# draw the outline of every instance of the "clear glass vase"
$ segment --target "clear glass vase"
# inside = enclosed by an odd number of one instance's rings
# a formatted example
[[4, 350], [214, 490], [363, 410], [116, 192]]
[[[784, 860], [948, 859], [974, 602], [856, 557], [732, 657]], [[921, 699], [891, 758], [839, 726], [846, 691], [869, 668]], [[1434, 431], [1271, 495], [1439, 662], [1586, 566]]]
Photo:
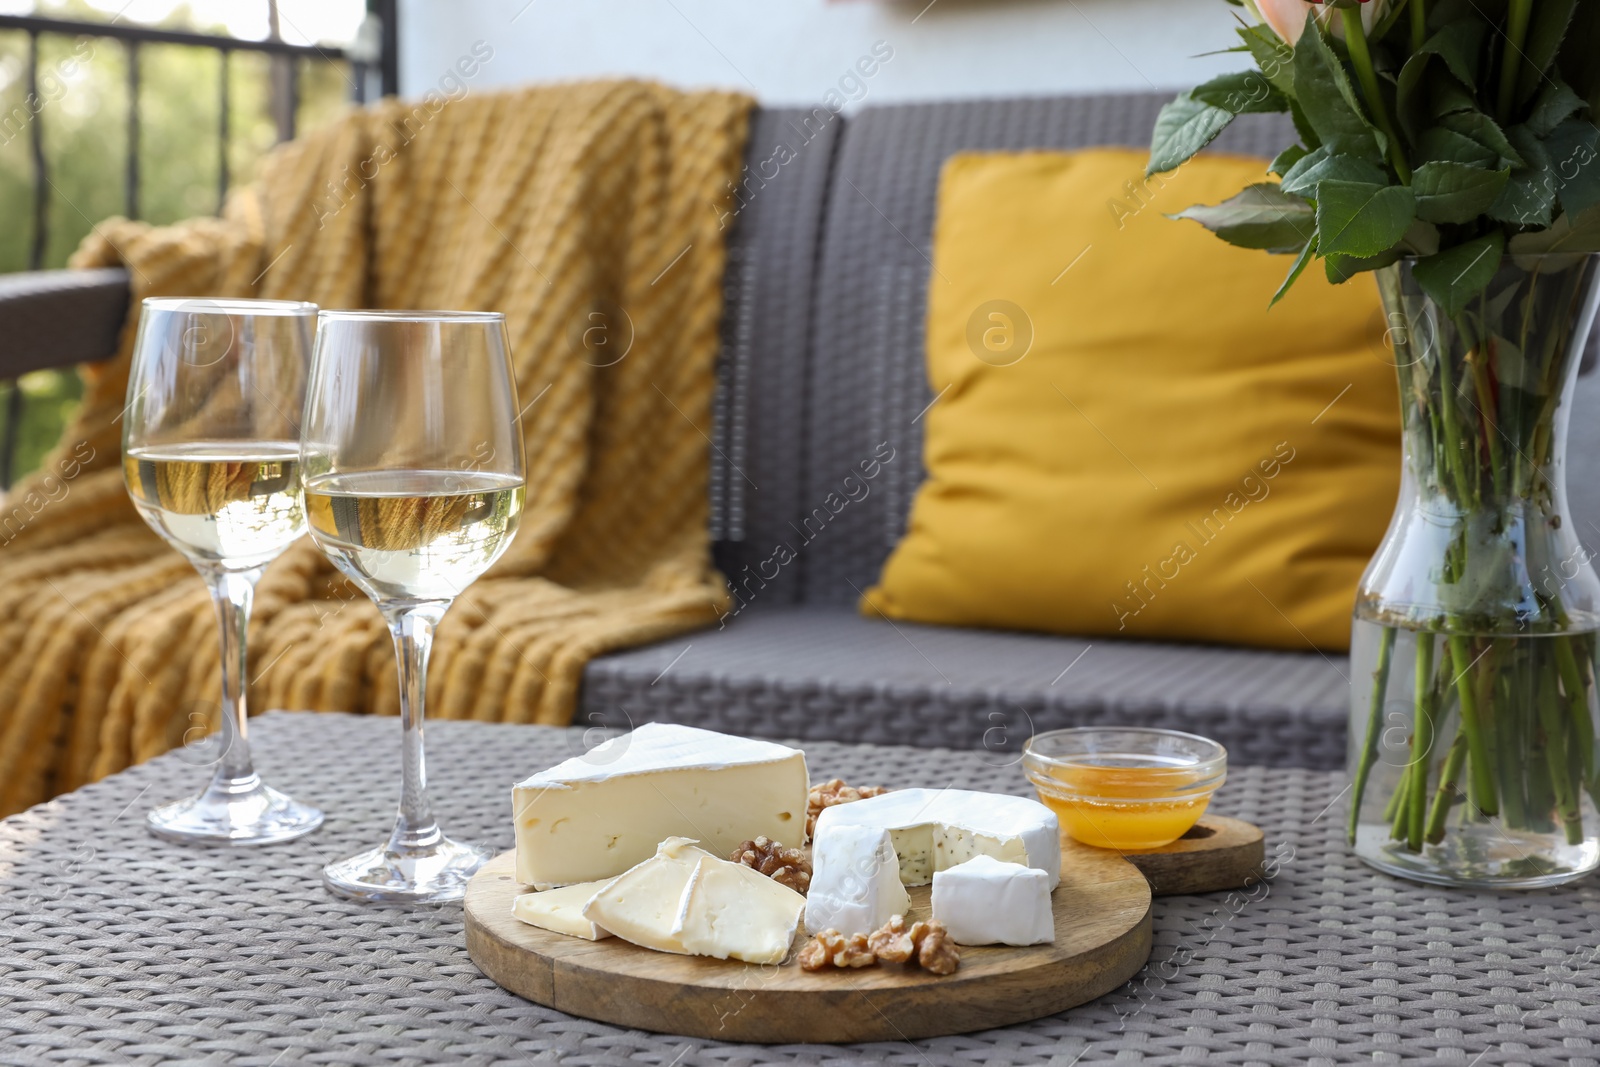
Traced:
[[1349, 839], [1361, 860], [1384, 871], [1434, 884], [1508, 888], [1548, 886], [1576, 878], [1600, 866], [1596, 732], [1600, 584], [1569, 518], [1565, 480], [1566, 430], [1578, 365], [1595, 312], [1600, 256], [1507, 256], [1485, 292], [1457, 311], [1429, 299], [1406, 260], [1377, 272], [1399, 380], [1404, 439], [1402, 483], [1391, 526], [1359, 585], [1352, 628]]

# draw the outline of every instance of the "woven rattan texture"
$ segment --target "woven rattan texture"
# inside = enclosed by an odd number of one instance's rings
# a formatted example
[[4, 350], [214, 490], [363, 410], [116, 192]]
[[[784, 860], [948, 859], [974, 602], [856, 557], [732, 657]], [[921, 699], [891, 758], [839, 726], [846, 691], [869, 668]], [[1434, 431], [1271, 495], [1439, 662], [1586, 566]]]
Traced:
[[[300, 842], [254, 850], [211, 850], [158, 843], [140, 825], [144, 809], [202, 781], [201, 753], [174, 752], [0, 823], [0, 1062], [8, 1064], [417, 1064], [892, 1064], [933, 1067], [997, 1064], [1309, 1064], [1397, 1062], [1403, 1057], [1458, 1064], [1600, 1063], [1590, 1042], [1600, 1034], [1594, 923], [1600, 895], [1592, 885], [1503, 897], [1412, 887], [1362, 869], [1339, 843], [1341, 781], [1331, 774], [1236, 768], [1215, 809], [1262, 824], [1277, 877], [1247, 894], [1158, 899], [1152, 962], [1134, 982], [1093, 1004], [1027, 1026], [927, 1041], [839, 1047], [730, 1045], [631, 1031], [567, 1016], [521, 1001], [480, 977], [465, 954], [458, 906], [413, 909], [353, 904], [329, 897], [316, 881], [319, 863], [370, 844], [386, 830], [396, 788], [398, 723], [377, 718], [273, 714], [256, 722], [258, 762], [274, 781], [330, 812], [324, 829]], [[583, 749], [582, 730], [446, 722], [429, 727], [432, 780], [441, 817], [456, 836], [510, 846], [509, 789], [514, 778]], [[807, 746], [813, 773], [884, 782], [1025, 790], [1012, 755], [981, 751], [931, 752], [819, 744]]]
[[[811, 338], [810, 318], [817, 248], [829, 173], [844, 119], [824, 109], [757, 109], [751, 113], [743, 176], [723, 225], [729, 227], [724, 285], [725, 292], [711, 461], [712, 532], [718, 565], [736, 588], [748, 574], [759, 574], [778, 542], [794, 538], [788, 523], [799, 510], [804, 447], [802, 397]], [[792, 602], [798, 587], [792, 571], [763, 582], [762, 598], [769, 603]]]
[[680, 722], [729, 732], [828, 740], [968, 748], [982, 746], [1015, 750], [1034, 731], [1097, 723], [1142, 724], [1197, 732], [1220, 740], [1239, 763], [1331, 769], [1343, 766], [1347, 712], [1346, 657], [1186, 645], [1105, 641], [894, 623], [862, 617], [851, 605], [807, 605], [754, 609], [723, 628], [598, 658], [586, 670], [577, 722], [623, 728], [652, 720]]
[[129, 298], [126, 271], [115, 269], [85, 271], [53, 271], [0, 276], [0, 335], [6, 342], [0, 353], [0, 378], [13, 378], [37, 369], [65, 367], [78, 362], [103, 359], [115, 351]]

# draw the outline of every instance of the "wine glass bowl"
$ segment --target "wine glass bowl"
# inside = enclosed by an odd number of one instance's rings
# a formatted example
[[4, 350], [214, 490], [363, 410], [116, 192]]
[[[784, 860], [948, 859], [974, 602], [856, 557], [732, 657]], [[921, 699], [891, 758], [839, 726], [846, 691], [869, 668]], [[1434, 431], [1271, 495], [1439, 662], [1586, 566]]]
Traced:
[[427, 796], [423, 728], [427, 658], [435, 628], [455, 598], [504, 553], [517, 529], [525, 492], [523, 440], [503, 316], [484, 312], [323, 311], [320, 317], [299, 451], [312, 539], [332, 564], [373, 600], [390, 626], [399, 665], [402, 730], [402, 787], [396, 824], [386, 844], [324, 867], [324, 883], [334, 892], [356, 900], [435, 901], [462, 897], [467, 880], [493, 854], [488, 849], [452, 841], [440, 831]]
[[123, 476], [135, 508], [148, 525], [192, 563], [210, 588], [217, 612], [222, 646], [221, 755], [210, 785], [197, 796], [160, 807], [146, 817], [152, 833], [171, 840], [257, 845], [297, 837], [320, 826], [323, 814], [265, 785], [255, 771], [247, 743], [247, 654], [245, 638], [254, 586], [266, 566], [306, 530], [299, 470], [297, 418], [303, 403], [316, 306], [292, 301], [154, 298], [144, 300], [131, 366], [123, 434]]

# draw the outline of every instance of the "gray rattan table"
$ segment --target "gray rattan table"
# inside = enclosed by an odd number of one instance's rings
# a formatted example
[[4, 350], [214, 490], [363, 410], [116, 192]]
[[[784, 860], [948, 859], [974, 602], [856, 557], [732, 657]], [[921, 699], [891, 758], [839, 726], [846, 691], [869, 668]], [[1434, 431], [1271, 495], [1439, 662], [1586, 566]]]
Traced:
[[[464, 953], [459, 905], [414, 909], [353, 904], [330, 897], [317, 882], [320, 863], [371, 843], [387, 829], [397, 785], [398, 723], [336, 715], [270, 714], [251, 733], [270, 779], [330, 813], [323, 830], [299, 842], [253, 850], [193, 848], [158, 842], [141, 825], [144, 809], [201, 783], [203, 752], [175, 752], [0, 823], [0, 1062], [80, 1064], [607, 1064], [888, 1063], [918, 1065], [1142, 1063], [1320, 1064], [1424, 1059], [1460, 1063], [1600, 1063], [1600, 950], [1596, 950], [1600, 894], [1593, 883], [1508, 897], [1420, 888], [1367, 871], [1341, 846], [1341, 777], [1315, 772], [1236, 768], [1215, 807], [1263, 825], [1278, 876], [1249, 895], [1165, 898], [1157, 901], [1154, 954], [1138, 980], [1096, 1003], [1022, 1027], [927, 1041], [838, 1047], [730, 1045], [630, 1031], [563, 1015], [522, 1001], [483, 980]], [[583, 731], [440, 722], [429, 726], [432, 779], [441, 816], [452, 834], [510, 847], [509, 788], [514, 779], [583, 748]], [[1025, 792], [1012, 754], [810, 744], [812, 772], [903, 785], [937, 783]]]

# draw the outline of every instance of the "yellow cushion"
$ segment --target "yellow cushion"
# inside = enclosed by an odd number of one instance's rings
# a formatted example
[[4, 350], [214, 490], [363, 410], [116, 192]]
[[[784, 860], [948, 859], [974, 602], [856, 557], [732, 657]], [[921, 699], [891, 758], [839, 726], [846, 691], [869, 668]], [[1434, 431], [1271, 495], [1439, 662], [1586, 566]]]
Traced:
[[1265, 176], [1263, 161], [1219, 156], [1198, 158], [1162, 179], [1141, 180], [1145, 153], [1118, 149], [1055, 153], [961, 155], [947, 162], [940, 185], [927, 325], [928, 378], [939, 397], [924, 417], [926, 481], [917, 493], [908, 528], [861, 609], [895, 619], [1076, 634], [1208, 641], [1290, 649], [1347, 649], [1355, 584], [1384, 532], [1399, 487], [1399, 418], [1393, 364], [1375, 285], [1367, 276], [1333, 287], [1314, 264], [1276, 309], [1267, 305], [1292, 260], [1227, 245], [1194, 223], [1164, 217], [1195, 203], [1216, 203]]

